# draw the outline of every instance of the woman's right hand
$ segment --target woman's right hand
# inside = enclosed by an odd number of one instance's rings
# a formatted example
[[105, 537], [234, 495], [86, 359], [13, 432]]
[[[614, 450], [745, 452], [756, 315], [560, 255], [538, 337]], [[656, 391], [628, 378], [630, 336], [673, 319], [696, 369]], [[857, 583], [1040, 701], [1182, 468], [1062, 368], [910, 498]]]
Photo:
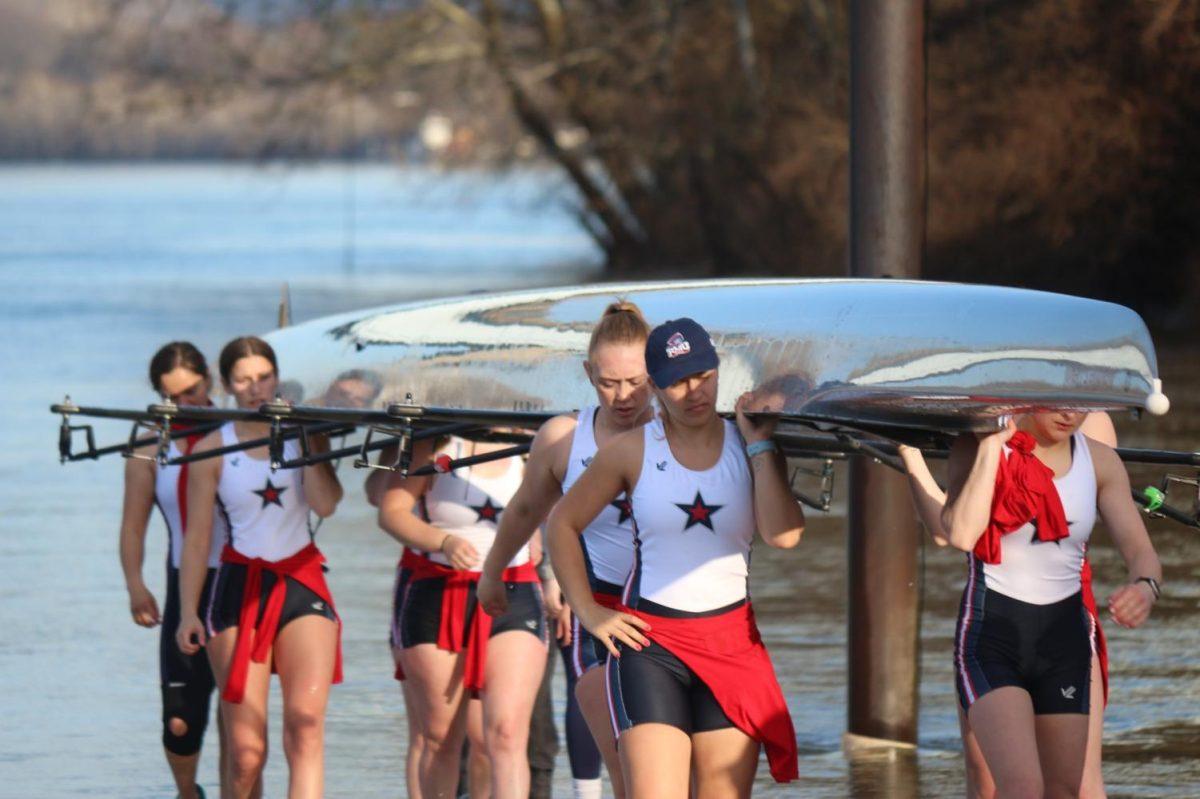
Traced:
[[153, 595], [143, 584], [129, 586], [128, 592], [130, 599], [130, 611], [134, 622], [140, 626], [151, 628], [158, 625], [161, 621], [161, 617], [157, 603]]
[[491, 616], [495, 618], [504, 614], [508, 608], [506, 585], [503, 581], [490, 575], [485, 570], [481, 575], [476, 588], [477, 598], [480, 606]]
[[480, 560], [478, 552], [470, 542], [453, 534], [447, 534], [441, 545], [440, 550], [453, 568], [460, 570], [470, 570], [475, 568]]
[[606, 608], [592, 601], [587, 608], [576, 609], [576, 615], [580, 622], [597, 640], [601, 641], [614, 657], [620, 657], [616, 642], [620, 642], [638, 651], [651, 642], [641, 633], [650, 631], [650, 624], [634, 615]]
[[1010, 415], [1007, 419], [1004, 427], [993, 433], [979, 436], [979, 442], [981, 447], [987, 445], [996, 447], [998, 449], [1009, 442], [1018, 429], [1015, 422]]
[[206, 631], [203, 623], [195, 613], [181, 619], [176, 635], [176, 641], [180, 650], [187, 655], [192, 655], [199, 651], [206, 643]]

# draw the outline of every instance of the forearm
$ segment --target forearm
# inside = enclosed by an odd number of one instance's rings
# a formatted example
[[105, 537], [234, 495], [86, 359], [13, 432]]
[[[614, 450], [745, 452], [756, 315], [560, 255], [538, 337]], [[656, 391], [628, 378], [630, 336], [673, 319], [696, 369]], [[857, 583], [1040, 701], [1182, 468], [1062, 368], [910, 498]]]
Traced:
[[144, 557], [144, 544], [145, 528], [140, 532], [123, 525], [119, 542], [119, 557], [127, 588], [144, 585], [143, 573]]
[[949, 543], [948, 536], [942, 522], [942, 514], [947, 497], [935, 480], [918, 453], [918, 463], [910, 464], [909, 458], [904, 458], [910, 490], [914, 505], [919, 517], [935, 542], [941, 547]]
[[509, 506], [504, 512], [496, 537], [482, 567], [482, 571], [492, 577], [497, 578], [527, 542], [531, 539], [540, 519], [535, 517], [528, 506], [524, 505]]
[[379, 525], [383, 531], [403, 545], [412, 549], [431, 553], [440, 551], [449, 533], [426, 522], [416, 516], [410, 511], [387, 512], [382, 510], [379, 517]]
[[786, 478], [786, 462], [781, 454], [773, 452], [765, 452], [751, 457], [750, 462], [753, 474], [755, 519], [761, 538], [770, 546], [782, 548], [794, 547], [799, 541], [804, 529], [805, 522], [803, 511], [792, 493]]
[[1160, 560], [1152, 546], [1141, 548], [1126, 559], [1126, 564], [1130, 581], [1143, 577], [1149, 577], [1161, 584], [1163, 580]]
[[200, 597], [207, 571], [211, 528], [206, 529], [202, 528], [198, 531], [191, 531], [185, 536], [180, 565], [180, 605], [182, 617], [197, 615]]
[[984, 443], [978, 447], [973, 464], [961, 490], [955, 498], [946, 505], [941, 515], [941, 519], [945, 534], [951, 545], [964, 551], [971, 551], [985, 531], [989, 522], [998, 466], [1001, 454], [999, 446], [990, 446]]
[[311, 510], [318, 516], [324, 518], [331, 516], [343, 496], [343, 489], [330, 462], [304, 467], [304, 475], [303, 486], [306, 500]]

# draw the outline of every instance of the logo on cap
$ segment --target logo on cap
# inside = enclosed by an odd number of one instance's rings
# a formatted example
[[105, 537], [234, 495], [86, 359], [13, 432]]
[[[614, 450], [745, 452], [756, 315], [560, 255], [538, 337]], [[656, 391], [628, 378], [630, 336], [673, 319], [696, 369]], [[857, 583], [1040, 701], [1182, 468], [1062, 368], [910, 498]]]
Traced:
[[680, 332], [676, 332], [667, 341], [666, 351], [668, 358], [673, 358], [688, 354], [691, 350], [691, 345]]

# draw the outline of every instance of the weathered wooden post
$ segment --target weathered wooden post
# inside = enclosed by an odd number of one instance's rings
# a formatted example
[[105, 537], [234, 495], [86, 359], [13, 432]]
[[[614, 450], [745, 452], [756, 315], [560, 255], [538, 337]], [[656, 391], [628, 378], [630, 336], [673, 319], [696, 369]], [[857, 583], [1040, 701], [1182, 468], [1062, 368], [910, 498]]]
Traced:
[[[923, 253], [925, 201], [925, 110], [924, 3], [919, 0], [851, 0], [851, 64], [849, 273], [855, 277], [918, 278]], [[914, 745], [917, 732], [920, 576], [917, 568], [920, 532], [911, 508], [905, 476], [865, 458], [855, 458], [851, 465], [849, 516], [849, 680], [847, 749], [869, 744]]]

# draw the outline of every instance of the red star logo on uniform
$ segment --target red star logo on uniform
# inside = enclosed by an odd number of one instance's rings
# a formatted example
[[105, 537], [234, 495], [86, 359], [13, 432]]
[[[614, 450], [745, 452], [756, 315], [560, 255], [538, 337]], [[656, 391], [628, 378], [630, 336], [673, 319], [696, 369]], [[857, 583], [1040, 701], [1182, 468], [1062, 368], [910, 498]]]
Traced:
[[270, 504], [274, 504], [282, 508], [281, 496], [284, 491], [288, 490], [287, 487], [278, 487], [273, 485], [268, 476], [266, 486], [262, 489], [253, 491], [253, 493], [259, 496], [262, 500], [262, 508], [266, 508]]
[[486, 497], [484, 503], [479, 506], [469, 506], [477, 512], [478, 516], [477, 521], [488, 521], [497, 523], [500, 513], [504, 510], [504, 506], [494, 505], [490, 497]]
[[632, 505], [628, 497], [623, 496], [609, 504], [615, 508], [619, 511], [618, 525], [622, 524], [632, 516]]
[[686, 530], [697, 524], [702, 525], [715, 532], [711, 519], [712, 515], [723, 507], [718, 505], [707, 505], [704, 501], [701, 494], [698, 490], [692, 504], [675, 503], [678, 508], [686, 513], [688, 517], [683, 529]]

